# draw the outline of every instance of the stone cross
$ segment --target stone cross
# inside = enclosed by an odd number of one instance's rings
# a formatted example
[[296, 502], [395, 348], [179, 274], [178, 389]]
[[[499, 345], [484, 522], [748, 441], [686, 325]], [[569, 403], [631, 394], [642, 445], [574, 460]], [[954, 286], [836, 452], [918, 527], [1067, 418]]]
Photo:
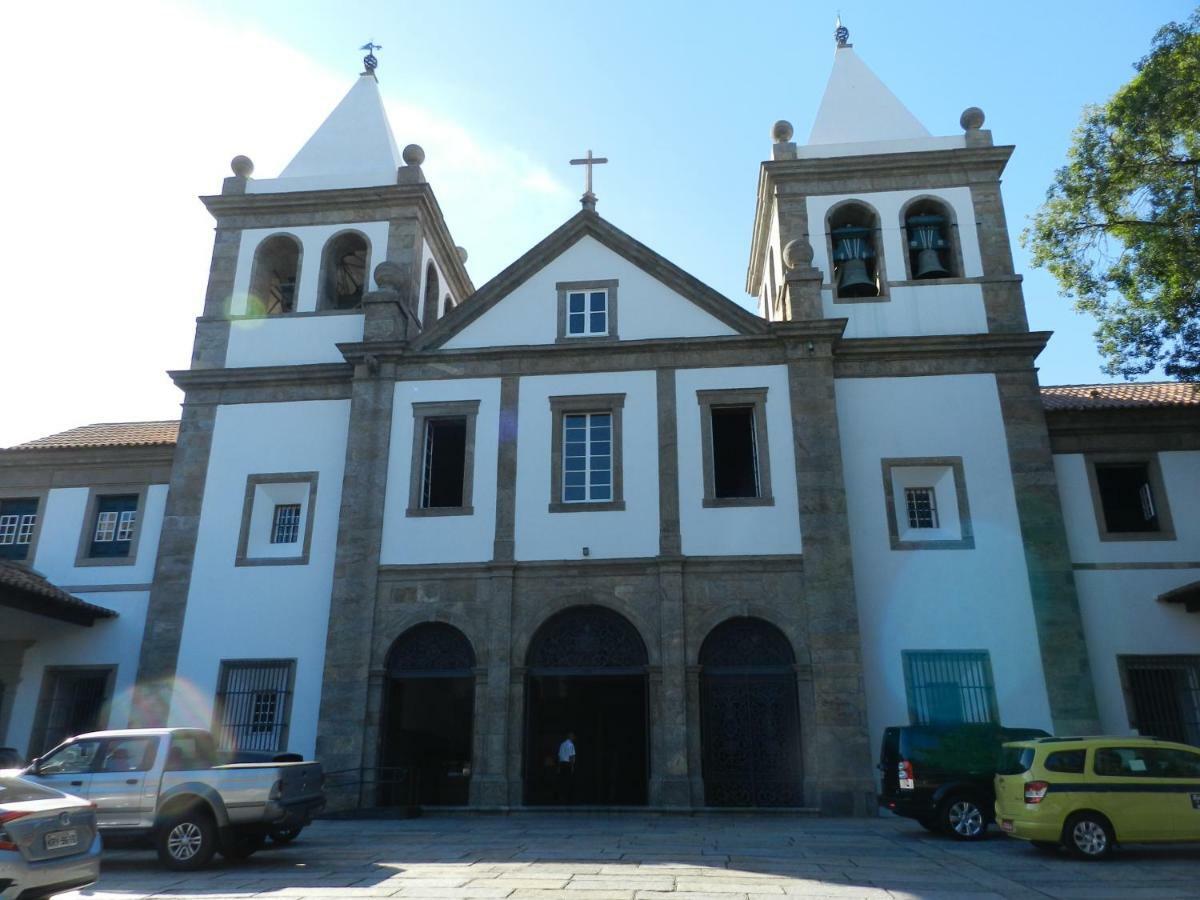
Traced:
[[592, 190], [592, 166], [600, 164], [606, 164], [608, 160], [602, 157], [594, 157], [592, 151], [589, 149], [585, 158], [569, 160], [571, 165], [586, 165], [585, 192], [581, 198], [582, 208], [594, 211], [597, 199]]

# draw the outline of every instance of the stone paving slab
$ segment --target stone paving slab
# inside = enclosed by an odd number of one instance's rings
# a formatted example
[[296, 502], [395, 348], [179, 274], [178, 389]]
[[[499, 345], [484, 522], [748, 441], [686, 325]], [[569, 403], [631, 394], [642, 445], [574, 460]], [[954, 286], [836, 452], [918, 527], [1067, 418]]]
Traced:
[[217, 858], [210, 869], [190, 874], [162, 870], [151, 851], [117, 850], [106, 852], [100, 882], [92, 888], [59, 896], [71, 900], [345, 900], [461, 898], [467, 900], [817, 900], [991, 900], [1028, 897], [1061, 900], [1177, 900], [1200, 897], [1200, 845], [1120, 847], [1113, 861], [1090, 864], [1039, 852], [1024, 843], [995, 834], [982, 843], [965, 844], [927, 833], [916, 824], [892, 817], [867, 820], [828, 820], [782, 816], [722, 815], [677, 816], [524, 814], [511, 816], [430, 816], [413, 820], [322, 821], [311, 826], [293, 845], [267, 848], [241, 864]]

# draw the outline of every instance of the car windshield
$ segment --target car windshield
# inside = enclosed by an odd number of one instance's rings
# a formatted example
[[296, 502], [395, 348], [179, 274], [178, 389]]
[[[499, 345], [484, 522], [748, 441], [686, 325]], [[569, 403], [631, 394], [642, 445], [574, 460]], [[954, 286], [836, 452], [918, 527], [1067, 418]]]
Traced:
[[29, 782], [22, 778], [0, 778], [0, 807], [8, 804], [53, 799], [63, 797], [60, 792]]
[[61, 746], [42, 758], [39, 768], [39, 774], [45, 775], [62, 774], [77, 774], [91, 771], [100, 745], [100, 740], [83, 740]]
[[1034, 749], [1030, 747], [1004, 746], [1000, 751], [996, 766], [996, 774], [1003, 775], [1015, 775], [1024, 773], [1030, 769], [1034, 755]]

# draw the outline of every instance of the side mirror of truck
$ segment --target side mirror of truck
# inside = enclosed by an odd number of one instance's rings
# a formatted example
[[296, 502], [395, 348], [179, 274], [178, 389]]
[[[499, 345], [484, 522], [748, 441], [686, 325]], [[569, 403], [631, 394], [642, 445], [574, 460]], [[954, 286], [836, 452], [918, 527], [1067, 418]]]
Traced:
[[41, 763], [42, 761], [40, 757], [35, 757], [30, 763], [28, 768], [31, 774], [38, 776], [42, 775], [41, 768]]

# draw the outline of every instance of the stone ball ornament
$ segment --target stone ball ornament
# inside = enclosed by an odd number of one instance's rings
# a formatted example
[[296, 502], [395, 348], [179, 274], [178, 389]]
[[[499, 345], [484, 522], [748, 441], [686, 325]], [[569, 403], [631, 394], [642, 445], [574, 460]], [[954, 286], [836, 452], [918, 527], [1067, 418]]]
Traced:
[[773, 138], [776, 143], [785, 143], [791, 141], [794, 131], [792, 124], [785, 120], [777, 120], [772, 127], [772, 134]]
[[242, 155], [237, 155], [232, 159], [230, 164], [234, 175], [240, 178], [249, 178], [252, 174], [254, 170], [254, 165], [252, 161], [248, 156]]
[[409, 144], [402, 150], [402, 158], [406, 165], [411, 166], [419, 166], [425, 161], [425, 152], [422, 147], [416, 144]]
[[981, 128], [985, 120], [985, 115], [982, 109], [978, 107], [972, 106], [964, 110], [960, 117], [960, 125], [965, 131], [974, 130]]
[[782, 253], [784, 264], [790, 270], [810, 267], [813, 261], [814, 251], [809, 241], [801, 239], [793, 239], [784, 246]]
[[398, 263], [385, 260], [377, 265], [374, 270], [374, 278], [377, 285], [381, 288], [387, 290], [398, 290], [403, 280], [403, 271]]
[[468, 259], [468, 251], [464, 247], [460, 246], [456, 246], [455, 250], [458, 257], [461, 263], [465, 264]]

